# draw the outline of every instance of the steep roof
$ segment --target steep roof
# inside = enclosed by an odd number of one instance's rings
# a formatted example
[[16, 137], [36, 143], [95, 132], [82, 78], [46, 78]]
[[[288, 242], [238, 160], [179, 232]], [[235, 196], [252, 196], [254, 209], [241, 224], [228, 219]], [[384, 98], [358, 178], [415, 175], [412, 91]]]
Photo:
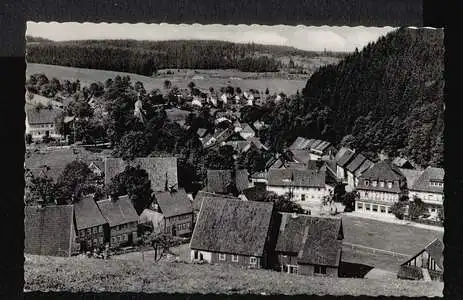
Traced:
[[409, 189], [412, 188], [416, 180], [420, 177], [423, 172], [422, 170], [408, 169], [399, 168], [400, 171], [404, 176], [406, 178], [407, 186]]
[[155, 196], [160, 209], [161, 209], [163, 215], [167, 218], [180, 215], [192, 213], [193, 209], [192, 204], [189, 198], [184, 189], [179, 189], [178, 191], [172, 192], [167, 191], [163, 192], [155, 193]]
[[367, 158], [363, 155], [360, 153], [358, 153], [355, 157], [346, 167], [347, 170], [353, 173], [355, 173], [355, 172]]
[[310, 170], [292, 169], [286, 168], [288, 169], [270, 169], [268, 173], [268, 186], [284, 186], [307, 187], [311, 187], [320, 188], [325, 187], [325, 177], [326, 175], [324, 171]]
[[[402, 188], [401, 184], [406, 182], [406, 179], [397, 167], [393, 166], [390, 160], [382, 160], [375, 164], [367, 170], [359, 177], [360, 181], [359, 182], [358, 189], [362, 189], [373, 190], [398, 193], [401, 192]], [[377, 181], [392, 182], [392, 188], [389, 188], [386, 184], [383, 188], [379, 184], [375, 187], [371, 184], [366, 185], [364, 180]]]
[[193, 208], [195, 211], [199, 211], [201, 207], [203, 200], [207, 198], [218, 198], [231, 199], [240, 200], [239, 198], [231, 195], [228, 195], [213, 193], [205, 191], [199, 191], [196, 195], [193, 201]]
[[355, 174], [356, 177], [358, 177], [375, 164], [367, 158], [357, 169], [354, 174]]
[[354, 154], [355, 154], [352, 150], [348, 149], [350, 150], [346, 150], [344, 154], [340, 156], [337, 162], [337, 164], [341, 167], [346, 167], [349, 162], [354, 158]]
[[331, 146], [331, 143], [326, 141], [323, 141], [320, 143], [315, 147], [312, 148], [315, 150], [317, 150], [322, 152], [327, 149], [327, 148]]
[[341, 157], [345, 154], [349, 152], [353, 152], [352, 150], [346, 147], [341, 147], [341, 148], [336, 154], [334, 159], [335, 159], [337, 163]]
[[273, 208], [273, 203], [267, 202], [244, 201], [231, 199], [219, 198], [204, 198], [196, 225], [191, 239], [190, 248], [194, 249], [214, 252], [229, 253], [241, 255], [258, 256], [263, 256], [270, 225]]
[[28, 123], [31, 125], [50, 124], [54, 124], [55, 122], [55, 118], [59, 115], [59, 111], [55, 109], [48, 109], [46, 108], [38, 110], [34, 109], [30, 109], [26, 110], [27, 118]]
[[[233, 181], [233, 170], [207, 170], [207, 191], [215, 193], [228, 193], [228, 187]], [[243, 169], [238, 169], [240, 170], [236, 170], [235, 177], [235, 182], [236, 187], [240, 192], [249, 186], [248, 174], [247, 170]]]
[[427, 167], [421, 175], [422, 176], [418, 177], [411, 188], [412, 190], [435, 193], [444, 193], [443, 186], [431, 186], [432, 181], [443, 183], [444, 179], [445, 172], [443, 168]]
[[330, 266], [338, 266], [340, 261], [340, 256], [341, 252], [343, 235], [342, 228], [342, 222], [341, 218], [322, 217], [315, 216], [301, 215], [294, 216], [288, 213], [281, 213], [282, 217], [276, 249], [279, 252], [297, 254], [298, 263], [305, 264], [312, 264]]
[[102, 225], [107, 223], [106, 219], [104, 218], [99, 209], [92, 196], [84, 196], [81, 200], [74, 205], [76, 224], [77, 231], [78, 230], [89, 228]]
[[114, 158], [110, 157], [105, 159], [105, 184], [109, 184], [112, 178], [124, 171], [126, 166], [135, 166], [140, 165], [140, 168], [145, 170], [148, 174], [151, 184], [152, 191], [164, 191], [166, 184], [166, 177], [169, 186], [178, 186], [177, 167], [177, 158], [173, 157], [147, 157], [137, 158], [132, 162], [125, 161], [120, 158]]
[[430, 257], [434, 260], [441, 270], [444, 270], [443, 259], [444, 261], [444, 255], [443, 253], [444, 249], [444, 245], [442, 241], [440, 239], [436, 238], [426, 246], [419, 252], [410, 258], [401, 265], [405, 265], [425, 251], [429, 253]]
[[25, 206], [24, 228], [25, 228], [24, 251], [26, 253], [39, 255], [60, 256], [70, 256], [71, 252], [71, 241], [73, 234], [73, 225], [74, 209], [72, 205], [61, 205], [59, 206], [46, 206], [42, 208], [35, 206]]
[[307, 162], [311, 160], [310, 152], [309, 150], [299, 149], [294, 149], [296, 150], [291, 150], [291, 152], [293, 155], [294, 159], [301, 163], [309, 163]]
[[128, 196], [122, 196], [115, 201], [108, 199], [98, 201], [97, 204], [102, 214], [108, 222], [110, 227], [112, 227], [133, 222], [138, 222], [138, 215], [135, 210]]
[[307, 139], [303, 137], [297, 137], [296, 139], [289, 148], [291, 150], [309, 150], [313, 143], [317, 141], [318, 140], [311, 139]]

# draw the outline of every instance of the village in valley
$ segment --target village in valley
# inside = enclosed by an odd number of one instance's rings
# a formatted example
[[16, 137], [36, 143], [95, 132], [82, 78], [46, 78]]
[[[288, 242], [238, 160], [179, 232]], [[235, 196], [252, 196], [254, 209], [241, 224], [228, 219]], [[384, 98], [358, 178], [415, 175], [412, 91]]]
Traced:
[[282, 141], [270, 142], [275, 131], [271, 111], [303, 93], [302, 89], [291, 94], [267, 88], [245, 88], [236, 83], [213, 87], [199, 84], [194, 74], [181, 86], [172, 78], [179, 69], [156, 70], [156, 76], [164, 83], [148, 91], [143, 83], [123, 74], [100, 81], [82, 83], [79, 79], [56, 78], [44, 73], [28, 74], [26, 81], [25, 230], [25, 255], [76, 258], [84, 260], [106, 260], [139, 261], [154, 265], [180, 262], [202, 268], [225, 264], [238, 269], [265, 270], [287, 276], [401, 280], [443, 281], [444, 168], [437, 164], [421, 165], [412, 159], [384, 149], [375, 152], [337, 141], [299, 131]]

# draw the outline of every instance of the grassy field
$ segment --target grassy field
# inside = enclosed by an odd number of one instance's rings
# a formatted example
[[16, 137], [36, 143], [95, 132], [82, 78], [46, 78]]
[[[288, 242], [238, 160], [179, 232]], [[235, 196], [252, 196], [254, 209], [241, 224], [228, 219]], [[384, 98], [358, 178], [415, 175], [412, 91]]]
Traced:
[[[230, 70], [182, 70], [171, 75], [162, 75], [155, 77], [150, 77], [120, 72], [75, 68], [51, 65], [28, 63], [26, 73], [27, 76], [37, 73], [44, 73], [47, 77], [51, 78], [55, 77], [60, 80], [74, 80], [79, 79], [83, 85], [89, 85], [94, 82], [103, 82], [109, 78], [113, 78], [117, 75], [129, 75], [133, 81], [141, 81], [148, 91], [157, 88], [162, 90], [164, 81], [167, 79], [180, 88], [186, 88], [189, 82], [194, 81], [199, 88], [208, 89], [212, 87], [217, 90], [224, 86], [231, 85], [235, 87], [239, 87], [243, 90], [255, 89], [262, 90], [268, 88], [271, 93], [276, 93], [283, 92], [287, 94], [295, 94], [297, 90], [302, 90], [306, 83], [310, 75], [299, 76], [299, 79], [275, 78], [269, 77], [265, 74], [248, 73]], [[321, 60], [317, 65], [322, 65], [327, 62]]]
[[388, 280], [310, 277], [286, 274], [264, 270], [251, 270], [241, 269], [231, 266], [205, 265], [160, 262], [156, 263], [112, 259], [108, 261], [75, 257], [71, 258], [56, 258], [25, 255], [25, 290], [84, 292], [92, 292], [109, 291], [113, 292], [180, 293], [267, 294], [285, 294], [289, 295], [300, 294], [362, 295], [377, 296], [377, 295], [414, 297], [419, 296], [442, 296], [443, 283], [410, 281], [392, 279]]
[[371, 219], [361, 218], [349, 216], [343, 216], [344, 241], [349, 243], [366, 246], [379, 249], [392, 251], [409, 255], [413, 255], [424, 247], [436, 238], [443, 239], [443, 233], [432, 230], [423, 229], [411, 226], [383, 222]]

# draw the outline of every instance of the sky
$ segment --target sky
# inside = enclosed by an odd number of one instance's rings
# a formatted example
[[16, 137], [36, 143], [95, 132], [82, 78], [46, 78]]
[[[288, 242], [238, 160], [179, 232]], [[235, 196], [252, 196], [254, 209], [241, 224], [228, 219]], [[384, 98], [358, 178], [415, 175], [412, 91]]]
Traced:
[[64, 23], [50, 22], [27, 22], [27, 35], [45, 38], [57, 41], [91, 39], [120, 39], [153, 40], [197, 39], [206, 40], [219, 40], [240, 43], [252, 42], [262, 44], [289, 46], [308, 51], [321, 51], [325, 50], [340, 52], [350, 52], [356, 48], [360, 49], [370, 42], [374, 41], [396, 28], [390, 27], [350, 27], [344, 26], [340, 27], [326, 26], [317, 27], [300, 25], [296, 26], [277, 25], [273, 26], [255, 25], [223, 25], [213, 24], [209, 25], [193, 24], [152, 24], [140, 23], [136, 24], [120, 23], [86, 23], [68, 22]]

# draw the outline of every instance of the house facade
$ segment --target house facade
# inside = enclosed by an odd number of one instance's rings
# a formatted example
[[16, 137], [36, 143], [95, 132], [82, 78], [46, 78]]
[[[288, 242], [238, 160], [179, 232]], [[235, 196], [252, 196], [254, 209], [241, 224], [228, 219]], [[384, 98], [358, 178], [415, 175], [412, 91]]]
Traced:
[[33, 140], [39, 140], [48, 135], [48, 136], [56, 139], [60, 139], [63, 137], [57, 131], [55, 121], [58, 115], [58, 110], [54, 109], [48, 109], [46, 108], [38, 110], [34, 108], [26, 110], [26, 134], [30, 134]]
[[285, 213], [280, 213], [282, 214], [277, 244], [275, 250], [278, 258], [279, 266], [281, 272], [298, 274], [309, 276], [319, 276], [338, 277], [342, 253], [342, 241], [344, 236], [341, 218], [322, 217], [318, 217]]
[[335, 157], [336, 163], [336, 171], [337, 177], [342, 183], [347, 184], [348, 182], [348, 174], [346, 168], [349, 163], [355, 158], [355, 153], [353, 150], [346, 148], [341, 148], [339, 152], [337, 153]]
[[193, 208], [191, 201], [183, 188], [177, 191], [170, 191], [155, 193], [155, 200], [159, 208], [159, 212], [163, 214], [164, 230], [165, 233], [175, 236], [190, 236], [192, 232], [194, 219]]
[[443, 271], [444, 273], [443, 257], [444, 243], [438, 239], [435, 239], [420, 251], [402, 264], [397, 276], [399, 279], [418, 280], [422, 280], [429, 281], [433, 280], [438, 281], [443, 281]]
[[364, 214], [389, 216], [393, 217], [391, 207], [394, 203], [398, 202], [401, 197], [407, 195], [406, 183], [406, 179], [397, 167], [392, 164], [389, 160], [384, 160], [375, 164], [361, 175], [359, 179], [359, 183], [356, 190], [359, 192], [359, 198], [355, 204], [355, 210]]
[[80, 244], [80, 249], [83, 251], [88, 251], [97, 248], [102, 248], [109, 240], [109, 229], [107, 220], [104, 218], [92, 196], [84, 196], [80, 201], [74, 204], [75, 216], [77, 235], [76, 242]]
[[227, 198], [212, 197], [203, 199], [197, 222], [190, 242], [191, 256], [191, 261], [204, 261], [209, 263], [230, 264], [250, 268], [266, 268], [270, 267], [269, 256], [271, 249], [271, 233], [273, 213], [273, 203], [263, 202], [245, 201]]
[[422, 173], [416, 180], [413, 185], [409, 189], [409, 198], [412, 202], [416, 198], [421, 199], [426, 206], [431, 217], [437, 220], [438, 216], [438, 210], [443, 208], [444, 194], [444, 178], [445, 172], [443, 168], [427, 167]]
[[294, 169], [287, 168], [283, 169], [269, 169], [268, 176], [267, 191], [272, 192], [278, 195], [289, 195], [291, 200], [301, 205], [302, 208], [306, 209], [310, 209], [312, 205], [321, 203], [324, 197], [329, 196], [332, 189], [333, 188], [325, 183], [326, 177], [326, 172], [322, 170], [314, 170], [295, 168]]
[[113, 198], [98, 201], [97, 204], [103, 216], [107, 220], [109, 227], [109, 243], [111, 248], [117, 248], [126, 245], [130, 245], [138, 241], [139, 238], [137, 233], [138, 229], [138, 216], [128, 196], [122, 196], [118, 198], [112, 197]]
[[303, 137], [298, 137], [289, 148], [290, 151], [297, 150], [306, 150], [309, 152], [310, 160], [320, 160], [323, 156], [327, 155], [329, 156], [333, 156], [337, 153], [337, 149], [329, 142], [321, 140], [315, 139], [307, 139]]

